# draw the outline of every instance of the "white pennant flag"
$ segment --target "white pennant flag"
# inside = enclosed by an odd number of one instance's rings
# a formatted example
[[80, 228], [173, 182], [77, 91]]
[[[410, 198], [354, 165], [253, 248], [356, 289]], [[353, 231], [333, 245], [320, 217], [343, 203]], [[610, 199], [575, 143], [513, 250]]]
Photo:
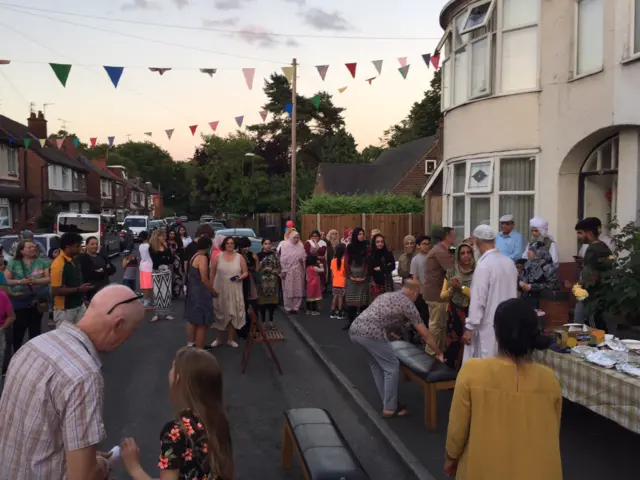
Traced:
[[383, 64], [383, 60], [377, 60], [372, 62], [374, 65], [374, 66], [378, 72], [379, 76], [381, 74], [382, 64]]

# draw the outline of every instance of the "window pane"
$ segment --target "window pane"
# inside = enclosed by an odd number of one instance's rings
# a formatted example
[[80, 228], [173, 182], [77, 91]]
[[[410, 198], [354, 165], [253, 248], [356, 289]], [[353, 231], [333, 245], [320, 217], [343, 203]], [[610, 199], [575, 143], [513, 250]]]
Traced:
[[540, 0], [503, 0], [503, 28], [507, 29], [516, 28], [520, 26], [539, 22], [539, 10]]
[[466, 11], [456, 17], [455, 22], [455, 26], [453, 34], [454, 40], [454, 49], [457, 49], [463, 46], [468, 42], [469, 38], [469, 34], [460, 35], [459, 32], [463, 29], [464, 23], [466, 19]]
[[472, 231], [480, 224], [490, 225], [491, 221], [491, 205], [490, 198], [472, 198], [470, 200], [470, 230]]
[[467, 101], [468, 95], [468, 62], [467, 51], [465, 50], [455, 54], [454, 79], [454, 99], [453, 104], [458, 105]]
[[538, 56], [538, 48], [537, 44], [538, 30], [538, 26], [509, 32], [503, 34], [502, 75], [502, 91], [506, 92], [531, 89], [537, 87]]
[[462, 163], [454, 164], [453, 192], [454, 193], [463, 193], [465, 189], [466, 163]]
[[500, 191], [535, 191], [535, 158], [531, 157], [525, 157], [523, 158], [505, 158], [500, 160]]
[[482, 25], [485, 21], [491, 5], [491, 1], [487, 2], [479, 5], [472, 8], [471, 9], [464, 25], [464, 30], [468, 29]]
[[488, 83], [489, 72], [487, 63], [488, 57], [488, 36], [483, 39], [477, 41], [471, 45], [472, 53], [472, 64], [471, 93], [472, 97], [480, 96], [489, 93], [489, 81]]
[[581, 0], [578, 4], [577, 60], [577, 75], [595, 71], [603, 67], [603, 38], [604, 34], [603, 7], [603, 0]]
[[460, 241], [465, 238], [465, 227], [464, 223], [465, 219], [465, 196], [465, 195], [452, 197], [452, 202], [453, 206], [452, 211], [452, 227], [456, 233], [456, 239]]
[[534, 215], [534, 195], [501, 195], [499, 198], [499, 217], [506, 215], [513, 215], [515, 225], [514, 229], [521, 233], [526, 239], [529, 237], [529, 221]]
[[451, 61], [447, 59], [442, 65], [442, 105], [441, 109], [443, 111], [451, 107], [451, 83], [452, 79], [451, 76]]
[[477, 190], [480, 189], [486, 189], [492, 187], [490, 182], [491, 180], [492, 165], [491, 161], [484, 161], [482, 162], [472, 163], [469, 169], [468, 188]]
[[635, 0], [635, 16], [634, 23], [635, 21], [634, 36], [634, 53], [640, 53], [640, 0]]

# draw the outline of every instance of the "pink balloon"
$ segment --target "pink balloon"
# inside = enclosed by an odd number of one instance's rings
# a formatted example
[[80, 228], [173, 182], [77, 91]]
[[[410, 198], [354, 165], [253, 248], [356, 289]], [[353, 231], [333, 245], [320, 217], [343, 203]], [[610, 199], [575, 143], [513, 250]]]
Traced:
[[290, 220], [286, 222], [286, 227], [291, 228], [295, 225], [294, 224], [292, 220]]

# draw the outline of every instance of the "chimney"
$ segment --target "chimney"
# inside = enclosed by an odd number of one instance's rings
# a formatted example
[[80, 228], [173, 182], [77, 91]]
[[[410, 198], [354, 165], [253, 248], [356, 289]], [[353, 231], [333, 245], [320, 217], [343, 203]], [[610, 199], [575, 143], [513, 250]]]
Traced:
[[105, 169], [106, 171], [106, 160], [103, 158], [99, 158], [101, 159], [96, 159], [92, 160], [93, 165], [99, 169], [104, 171]]
[[31, 112], [30, 116], [28, 119], [28, 131], [38, 139], [44, 139], [48, 138], [47, 131], [47, 122], [42, 112], [43, 111], [38, 111], [37, 117], [35, 112]]

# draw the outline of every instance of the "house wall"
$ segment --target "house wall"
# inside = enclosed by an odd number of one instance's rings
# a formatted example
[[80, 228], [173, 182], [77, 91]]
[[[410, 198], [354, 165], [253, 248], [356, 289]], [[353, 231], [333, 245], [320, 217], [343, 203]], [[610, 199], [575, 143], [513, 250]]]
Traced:
[[25, 178], [24, 188], [28, 191], [31, 196], [25, 203], [23, 207], [23, 213], [26, 223], [32, 226], [36, 224], [37, 219], [42, 213], [42, 203], [44, 198], [48, 198], [48, 171], [45, 161], [33, 151], [27, 149], [26, 162], [24, 155], [21, 155], [22, 171]]
[[437, 140], [430, 149], [398, 183], [390, 192], [391, 193], [401, 195], [413, 195], [421, 193], [421, 192], [429, 178], [425, 173], [426, 161], [429, 160], [437, 160], [438, 156], [438, 151]]

